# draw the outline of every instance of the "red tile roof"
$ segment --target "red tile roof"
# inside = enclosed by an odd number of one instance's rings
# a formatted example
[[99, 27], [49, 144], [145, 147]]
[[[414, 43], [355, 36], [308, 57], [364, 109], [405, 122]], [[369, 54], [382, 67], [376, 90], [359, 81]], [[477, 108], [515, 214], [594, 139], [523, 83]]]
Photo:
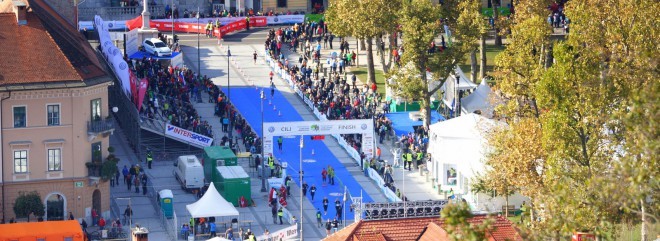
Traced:
[[80, 33], [42, 0], [29, 0], [29, 7], [26, 15], [27, 25], [18, 26], [15, 13], [0, 12], [0, 55], [0, 86], [34, 84], [77, 82], [84, 85], [83, 81], [109, 78], [93, 49]]
[[[444, 223], [439, 217], [426, 217], [424, 218], [413, 218], [382, 220], [371, 220], [367, 221], [363, 220], [357, 223], [350, 225], [325, 239], [325, 241], [412, 241], [418, 240], [429, 241], [438, 241], [449, 240], [446, 232], [444, 229]], [[522, 239], [511, 222], [503, 217], [492, 217], [496, 220], [493, 226], [493, 230], [488, 232], [488, 238], [492, 241], [499, 241], [510, 240], [514, 241]], [[470, 223], [480, 223], [488, 217], [481, 214], [470, 219]]]

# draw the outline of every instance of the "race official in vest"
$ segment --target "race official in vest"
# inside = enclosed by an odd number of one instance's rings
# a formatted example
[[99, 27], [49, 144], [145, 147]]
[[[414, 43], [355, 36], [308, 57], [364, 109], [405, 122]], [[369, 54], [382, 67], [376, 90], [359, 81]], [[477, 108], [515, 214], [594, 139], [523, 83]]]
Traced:
[[[412, 171], [413, 157], [412, 153], [410, 152], [406, 153], [405, 156], [406, 163], [408, 166], [408, 170], [411, 171]], [[405, 170], [405, 167], [404, 168]]]
[[146, 159], [147, 165], [148, 163], [148, 168], [151, 169], [152, 167], [153, 155], [151, 150], [147, 150]]
[[274, 158], [271, 153], [268, 158], [268, 163], [270, 170], [270, 177], [273, 177], [275, 168], [275, 165]]

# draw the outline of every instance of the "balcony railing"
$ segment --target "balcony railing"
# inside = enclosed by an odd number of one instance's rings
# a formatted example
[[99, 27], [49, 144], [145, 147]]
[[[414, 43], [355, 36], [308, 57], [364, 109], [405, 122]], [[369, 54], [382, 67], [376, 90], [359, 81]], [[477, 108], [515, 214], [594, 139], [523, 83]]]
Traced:
[[[102, 17], [105, 21], [114, 20], [125, 20], [132, 19], [136, 17], [142, 13], [143, 7], [141, 6], [129, 6], [125, 7], [108, 7], [90, 8], [82, 7], [78, 9], [79, 15], [79, 19], [82, 21], [93, 21], [94, 15], [98, 15]], [[154, 18], [162, 18], [165, 14], [163, 5], [157, 5], [153, 6], [149, 6], [149, 11], [153, 19]]]
[[106, 119], [92, 121], [88, 121], [87, 127], [88, 133], [93, 134], [99, 134], [107, 132], [113, 132], [115, 127], [113, 118], [104, 118]]
[[100, 177], [101, 175], [101, 173], [102, 165], [98, 164], [91, 164], [87, 165], [88, 172], [88, 176], [93, 177]]

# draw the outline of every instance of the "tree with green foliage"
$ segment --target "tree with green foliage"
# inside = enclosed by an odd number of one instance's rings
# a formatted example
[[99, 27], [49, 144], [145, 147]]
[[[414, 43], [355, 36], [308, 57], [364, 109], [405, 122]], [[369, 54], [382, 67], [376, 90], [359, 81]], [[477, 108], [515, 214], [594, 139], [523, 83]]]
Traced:
[[[627, 220], [638, 220], [644, 224], [658, 210], [657, 198], [659, 166], [657, 161], [658, 143], [657, 116], [658, 82], [657, 60], [658, 52], [657, 13], [660, 3], [651, 1], [618, 0], [600, 0], [571, 1], [564, 7], [570, 21], [571, 30], [566, 41], [550, 43], [548, 36], [548, 24], [543, 20], [548, 13], [545, 9], [547, 1], [530, 0], [517, 2], [509, 46], [498, 58], [498, 85], [508, 103], [497, 109], [510, 126], [497, 132], [489, 141], [494, 150], [487, 163], [492, 169], [489, 175], [508, 180], [525, 195], [532, 199], [532, 211], [538, 211], [539, 218], [531, 217], [532, 230], [541, 238], [563, 239], [578, 231], [592, 232], [605, 239], [615, 239], [617, 225]], [[642, 224], [643, 240], [647, 238]]]
[[480, 223], [468, 222], [474, 216], [466, 202], [461, 202], [448, 204], [441, 210], [441, 217], [446, 225], [446, 229], [452, 241], [480, 241], [487, 240], [487, 234], [489, 230], [491, 230], [494, 222], [491, 217], [486, 219]]
[[28, 218], [28, 222], [30, 221], [29, 219], [30, 213], [36, 217], [42, 217], [45, 213], [45, 207], [38, 192], [36, 191], [32, 191], [30, 192], [19, 192], [19, 196], [15, 200], [13, 209], [15, 214], [19, 218]]
[[341, 36], [352, 36], [361, 39], [366, 40], [367, 50], [367, 69], [368, 83], [375, 83], [375, 74], [373, 50], [373, 40], [375, 37], [379, 44], [383, 34], [394, 31], [397, 25], [396, 12], [399, 8], [401, 0], [337, 0], [331, 2], [326, 14], [326, 20], [330, 31], [334, 34]]
[[[479, 0], [473, 0], [466, 1], [450, 0], [444, 1], [444, 5], [437, 5], [425, 0], [404, 1], [398, 16], [400, 24], [400, 30], [403, 34], [403, 50], [400, 67], [393, 69], [388, 75], [394, 82], [392, 86], [397, 90], [397, 95], [409, 100], [415, 100], [419, 101], [422, 114], [424, 127], [428, 128], [431, 118], [430, 99], [442, 86], [447, 77], [455, 73], [457, 66], [473, 48], [479, 33], [478, 25], [481, 21], [476, 21], [474, 17], [479, 7]], [[429, 47], [431, 43], [441, 32], [444, 24], [448, 25], [455, 41], [450, 47], [442, 51], [430, 52]], [[430, 78], [427, 77], [427, 70], [430, 74]]]

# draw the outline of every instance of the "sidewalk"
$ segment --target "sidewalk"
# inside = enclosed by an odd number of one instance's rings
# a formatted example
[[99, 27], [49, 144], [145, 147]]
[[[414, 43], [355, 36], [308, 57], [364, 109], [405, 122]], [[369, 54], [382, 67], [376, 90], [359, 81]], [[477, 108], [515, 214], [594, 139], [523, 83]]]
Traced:
[[[133, 211], [134, 217], [132, 221], [132, 226], [138, 225], [145, 227], [149, 230], [149, 240], [171, 240], [165, 229], [161, 224], [160, 218], [156, 210], [159, 208], [154, 206], [150, 196], [152, 193], [143, 196], [141, 188], [139, 193], [135, 193], [134, 187], [129, 191], [121, 178], [119, 186], [110, 187], [110, 194], [111, 210], [114, 218], [119, 218], [125, 231], [129, 223], [124, 223], [123, 216], [124, 211], [130, 202]], [[144, 167], [146, 173], [152, 184], [157, 183], [161, 184], [161, 180], [157, 180], [161, 175], [156, 171], [161, 166], [166, 165], [166, 163], [158, 162], [153, 163], [154, 169], [147, 169], [145, 163], [138, 162], [138, 158], [128, 145], [122, 130], [119, 127], [110, 138], [110, 145], [115, 148], [115, 156], [120, 159], [118, 166], [120, 173], [125, 164], [129, 169], [132, 164], [139, 164]], [[181, 199], [179, 195], [176, 199]], [[111, 219], [106, 221], [110, 223]]]

